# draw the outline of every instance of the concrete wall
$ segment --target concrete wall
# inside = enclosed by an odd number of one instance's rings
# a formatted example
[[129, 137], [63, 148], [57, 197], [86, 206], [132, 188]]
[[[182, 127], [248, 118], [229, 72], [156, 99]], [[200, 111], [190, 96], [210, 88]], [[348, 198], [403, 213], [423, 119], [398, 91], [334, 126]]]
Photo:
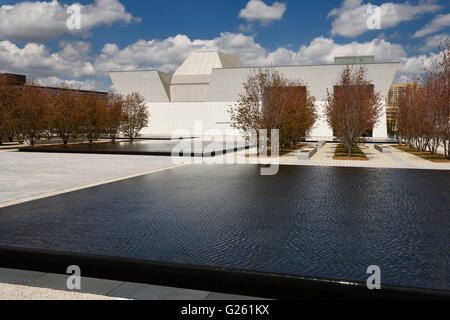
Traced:
[[[150, 125], [141, 132], [143, 136], [148, 135], [171, 135], [176, 133], [176, 135], [226, 135], [228, 131], [232, 130], [229, 110], [231, 106], [235, 105], [235, 102], [173, 102], [169, 103], [152, 103], [147, 105], [150, 115]], [[330, 139], [333, 135], [332, 129], [328, 126], [324, 117], [324, 112], [326, 101], [317, 101], [316, 106], [319, 114], [319, 118], [311, 131], [310, 138], [314, 139], [323, 140]], [[387, 138], [387, 133], [385, 115], [384, 114], [379, 125], [374, 130], [374, 138]], [[206, 132], [214, 129], [216, 133], [212, 132]]]
[[[323, 118], [323, 107], [327, 97], [327, 90], [332, 93], [334, 85], [339, 81], [339, 77], [346, 66], [342, 65], [319, 65], [317, 66], [309, 66], [275, 67], [274, 69], [278, 71], [291, 80], [301, 80], [307, 85], [310, 92], [317, 100], [318, 111], [321, 116], [311, 134], [314, 137], [332, 137], [332, 131], [325, 122]], [[229, 68], [225, 69], [214, 69], [212, 74], [210, 86], [208, 93], [208, 101], [236, 101], [239, 94], [243, 92], [243, 84], [254, 69], [250, 68]], [[399, 67], [399, 63], [377, 63], [364, 65], [367, 69], [366, 78], [372, 81], [375, 87], [375, 91], [381, 94], [383, 109], [383, 113], [373, 132], [373, 136], [377, 138], [387, 138], [387, 133], [385, 99]], [[352, 68], [356, 71], [360, 66], [355, 64]]]
[[[342, 65], [319, 65], [317, 66], [299, 66], [275, 67], [273, 68], [281, 73], [291, 80], [301, 80], [306, 83], [312, 95], [318, 100], [326, 100], [327, 94], [327, 89], [332, 93], [334, 85], [339, 81], [340, 75], [346, 66]], [[214, 69], [211, 78], [210, 86], [208, 94], [208, 101], [236, 101], [238, 96], [243, 90], [242, 85], [254, 69], [250, 68], [228, 68], [224, 69]], [[375, 86], [375, 90], [380, 92], [384, 99], [387, 95], [390, 87], [394, 79], [400, 63], [378, 63], [364, 65], [367, 69], [366, 78], [371, 80]], [[360, 65], [355, 65], [352, 69], [357, 70]], [[268, 68], [262, 68], [263, 70]]]
[[323, 116], [325, 109], [326, 101], [316, 101], [316, 107], [319, 115], [319, 119], [316, 122], [310, 134], [310, 137], [320, 140], [327, 140], [331, 137], [333, 136], [333, 131], [327, 124], [324, 116]]
[[207, 101], [209, 84], [172, 84], [170, 88], [170, 94], [172, 102], [203, 102]]
[[[170, 103], [151, 103], [147, 105], [150, 115], [149, 127], [140, 132], [144, 135], [171, 135], [178, 130], [183, 130], [192, 134], [198, 135], [207, 130], [216, 129], [220, 131], [219, 134], [225, 134], [226, 129], [231, 129], [230, 124], [230, 116], [227, 111], [234, 102], [172, 102]], [[196, 128], [196, 122], [201, 123], [201, 133], [195, 132], [198, 128]], [[186, 136], [188, 133], [184, 133]]]
[[170, 87], [171, 75], [160, 72], [158, 71], [150, 70], [148, 71], [136, 71], [114, 72], [110, 72], [109, 74], [114, 85], [118, 93], [126, 95], [133, 91], [137, 91], [143, 95], [148, 102], [170, 102]]

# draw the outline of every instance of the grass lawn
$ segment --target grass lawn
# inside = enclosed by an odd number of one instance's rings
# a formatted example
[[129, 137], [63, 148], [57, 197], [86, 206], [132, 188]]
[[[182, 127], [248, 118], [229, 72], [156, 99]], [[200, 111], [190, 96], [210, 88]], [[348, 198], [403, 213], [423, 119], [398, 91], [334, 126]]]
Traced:
[[446, 159], [444, 155], [440, 154], [436, 155], [432, 155], [431, 152], [425, 151], [424, 152], [420, 151], [415, 148], [410, 148], [409, 146], [399, 145], [393, 145], [391, 146], [400, 150], [417, 156], [426, 160], [428, 160], [434, 162], [446, 163], [450, 163], [450, 160]]
[[353, 147], [352, 152], [349, 157], [347, 153], [345, 152], [343, 146], [339, 144], [336, 148], [335, 153], [333, 159], [336, 160], [352, 160], [367, 161], [369, 160], [359, 147]]

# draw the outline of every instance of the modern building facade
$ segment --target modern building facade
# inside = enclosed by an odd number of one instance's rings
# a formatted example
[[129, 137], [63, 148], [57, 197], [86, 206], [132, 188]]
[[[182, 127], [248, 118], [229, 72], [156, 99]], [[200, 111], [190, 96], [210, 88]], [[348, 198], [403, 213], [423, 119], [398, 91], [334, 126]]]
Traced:
[[[150, 114], [150, 125], [142, 131], [142, 135], [171, 135], [181, 130], [197, 136], [200, 123], [202, 131], [205, 135], [225, 135], [231, 128], [229, 108], [236, 104], [239, 94], [243, 92], [243, 84], [254, 69], [267, 69], [268, 67], [255, 68], [245, 67], [236, 56], [220, 52], [195, 52], [185, 60], [173, 75], [155, 70], [145, 70], [114, 72], [109, 73], [116, 90], [120, 93], [125, 95], [133, 91], [139, 91], [145, 98]], [[367, 78], [373, 82], [376, 91], [380, 92], [384, 101], [398, 69], [400, 63], [375, 63], [373, 57], [357, 57], [348, 62], [353, 57], [343, 57], [334, 64], [326, 65], [269, 67], [277, 70], [290, 80], [301, 80], [306, 83], [312, 95], [316, 98], [316, 102], [321, 118], [317, 122], [309, 138], [314, 139], [329, 139], [333, 137], [333, 131], [326, 123], [322, 115], [327, 96], [327, 90], [333, 93], [333, 89], [346, 65], [356, 69], [362, 64], [367, 68]], [[373, 138], [387, 138], [386, 116], [384, 112], [378, 125], [373, 131]]]
[[413, 85], [413, 83], [395, 83], [390, 86], [389, 92], [386, 98], [386, 109], [387, 121], [395, 121], [395, 118], [398, 111], [399, 105], [399, 98], [402, 94], [408, 85]]

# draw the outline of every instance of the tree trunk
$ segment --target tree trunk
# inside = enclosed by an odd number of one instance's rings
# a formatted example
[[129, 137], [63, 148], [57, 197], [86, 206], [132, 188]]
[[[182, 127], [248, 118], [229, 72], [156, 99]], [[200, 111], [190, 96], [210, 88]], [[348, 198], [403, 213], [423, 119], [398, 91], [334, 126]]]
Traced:
[[449, 159], [450, 161], [450, 139], [448, 139], [446, 143], [444, 143], [446, 146], [446, 155], [447, 159]]

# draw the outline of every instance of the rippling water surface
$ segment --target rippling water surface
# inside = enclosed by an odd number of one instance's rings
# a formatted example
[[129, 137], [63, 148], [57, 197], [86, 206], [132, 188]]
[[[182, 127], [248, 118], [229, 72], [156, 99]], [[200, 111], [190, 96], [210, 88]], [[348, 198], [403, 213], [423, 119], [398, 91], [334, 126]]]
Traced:
[[189, 166], [6, 208], [0, 210], [0, 244], [38, 248], [217, 266], [339, 279], [364, 281], [367, 277], [365, 271], [369, 265], [379, 265], [382, 270], [382, 282], [390, 284], [450, 290], [450, 251], [449, 172], [440, 171], [340, 168], [282, 166], [277, 176], [259, 176], [259, 166], [243, 165], [239, 166]]

